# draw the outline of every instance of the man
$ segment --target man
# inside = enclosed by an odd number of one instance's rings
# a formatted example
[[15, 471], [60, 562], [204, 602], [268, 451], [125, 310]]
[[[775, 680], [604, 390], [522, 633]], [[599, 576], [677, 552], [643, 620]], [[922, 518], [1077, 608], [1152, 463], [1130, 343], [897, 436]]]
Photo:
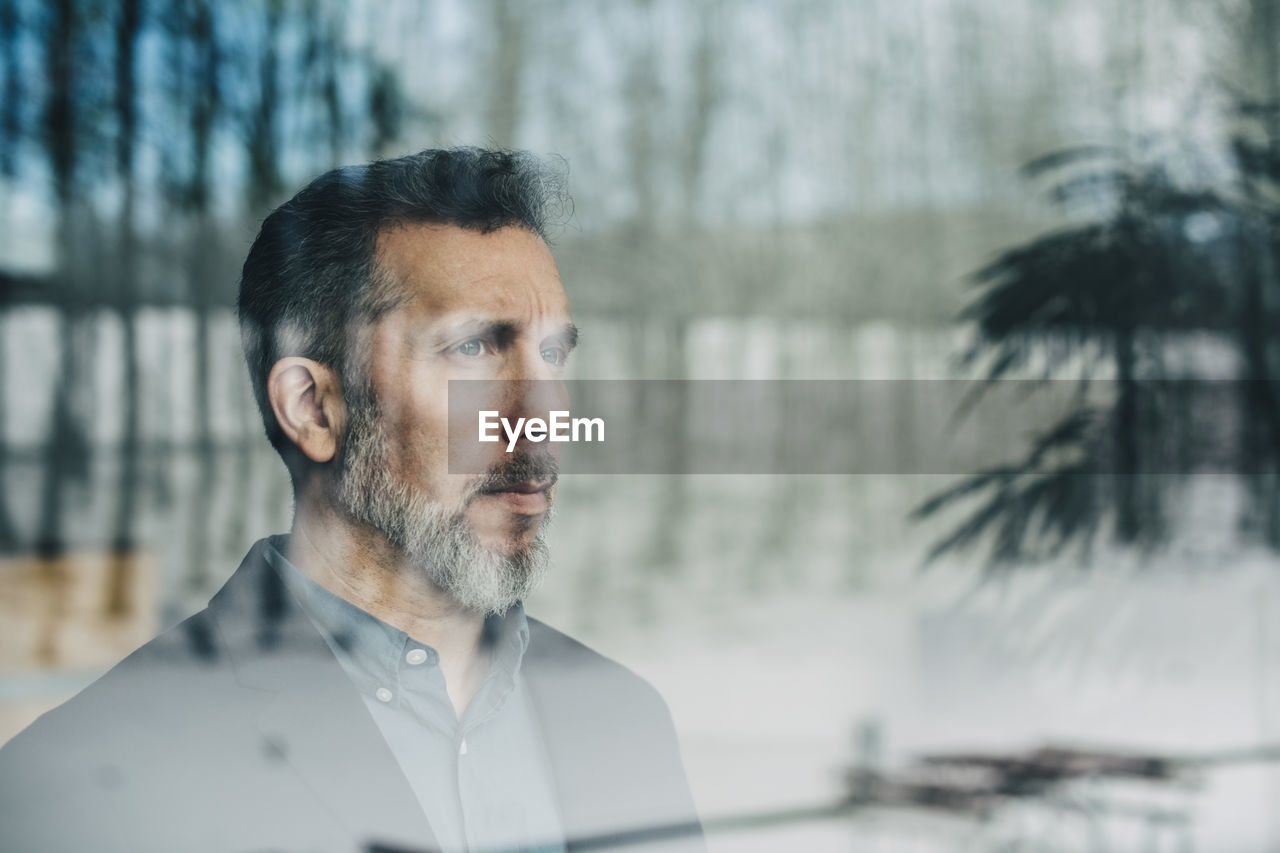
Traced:
[[267, 218], [244, 264], [239, 305], [246, 360], [268, 436], [290, 471], [296, 503], [292, 533], [258, 542], [208, 608], [137, 651], [80, 695], [44, 717], [0, 750], [0, 848], [8, 851], [559, 850], [642, 836], [648, 828], [676, 825], [678, 841], [700, 847], [700, 837], [668, 712], [658, 695], [638, 677], [524, 614], [521, 604], [547, 564], [543, 536], [556, 488], [556, 459], [541, 446], [524, 443], [474, 476], [448, 473], [448, 384], [451, 379], [509, 380], [503, 415], [533, 411], [521, 389], [560, 377], [577, 335], [544, 231], [548, 209], [558, 201], [554, 180], [529, 155], [461, 149], [431, 152], [326, 173]]

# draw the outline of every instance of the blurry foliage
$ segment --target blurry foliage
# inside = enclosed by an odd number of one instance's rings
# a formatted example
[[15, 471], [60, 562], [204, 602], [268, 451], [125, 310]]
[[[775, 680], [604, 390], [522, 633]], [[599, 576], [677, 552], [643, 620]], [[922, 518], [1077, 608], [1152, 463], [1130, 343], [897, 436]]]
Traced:
[[[967, 365], [983, 364], [987, 383], [1023, 374], [1034, 364], [1045, 364], [1042, 381], [1073, 379], [1079, 383], [1078, 406], [1038, 438], [1020, 461], [973, 475], [921, 503], [914, 515], [921, 519], [973, 500], [980, 504], [933, 547], [929, 559], [970, 546], [990, 544], [989, 565], [999, 567], [1052, 557], [1075, 544], [1086, 557], [1101, 533], [1118, 544], [1151, 551], [1165, 539], [1175, 499], [1187, 483], [1184, 460], [1206, 437], [1190, 407], [1205, 404], [1205, 394], [1181, 394], [1166, 359], [1193, 332], [1227, 340], [1239, 354], [1240, 382], [1225, 385], [1223, 421], [1237, 428], [1230, 447], [1232, 470], [1246, 471], [1253, 505], [1245, 521], [1249, 531], [1272, 548], [1280, 548], [1280, 409], [1276, 400], [1280, 310], [1280, 145], [1276, 119], [1280, 103], [1239, 102], [1232, 179], [1196, 180], [1214, 172], [1204, 155], [1170, 139], [1147, 139], [1136, 157], [1099, 146], [1064, 149], [1026, 164], [1027, 177], [1049, 179], [1048, 198], [1080, 221], [1009, 250], [972, 276], [981, 293], [961, 317], [975, 326], [976, 342], [963, 359]], [[1101, 376], [1109, 380], [1100, 403], [1089, 384]]]

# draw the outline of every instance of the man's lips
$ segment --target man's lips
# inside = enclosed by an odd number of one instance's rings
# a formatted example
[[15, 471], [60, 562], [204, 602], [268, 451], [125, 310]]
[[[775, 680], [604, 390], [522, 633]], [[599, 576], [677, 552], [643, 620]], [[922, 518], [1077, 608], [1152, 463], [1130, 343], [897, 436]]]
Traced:
[[550, 502], [549, 491], [555, 480], [527, 481], [499, 486], [481, 491], [480, 496], [499, 500], [514, 512], [528, 514], [544, 512], [549, 508]]
[[490, 490], [491, 493], [502, 492], [510, 492], [522, 494], [531, 494], [547, 491], [552, 484], [551, 481], [527, 481], [520, 483], [507, 485]]

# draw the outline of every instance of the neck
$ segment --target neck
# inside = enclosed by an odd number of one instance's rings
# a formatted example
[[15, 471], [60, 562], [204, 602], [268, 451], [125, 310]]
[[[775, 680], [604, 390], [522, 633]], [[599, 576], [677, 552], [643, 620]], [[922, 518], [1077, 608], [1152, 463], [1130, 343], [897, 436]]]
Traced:
[[465, 609], [414, 566], [379, 532], [358, 524], [327, 507], [300, 499], [291, 531], [287, 559], [312, 581], [371, 615], [437, 651], [448, 691], [459, 718], [486, 675], [490, 658], [483, 642], [484, 613]]

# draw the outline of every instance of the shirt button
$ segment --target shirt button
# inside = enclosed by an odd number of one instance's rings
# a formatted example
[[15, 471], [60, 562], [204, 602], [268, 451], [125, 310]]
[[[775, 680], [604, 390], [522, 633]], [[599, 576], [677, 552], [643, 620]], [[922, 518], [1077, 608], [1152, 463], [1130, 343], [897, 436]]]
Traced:
[[423, 663], [427, 660], [428, 656], [426, 650], [416, 648], [409, 651], [406, 655], [406, 660], [409, 665], [419, 665]]
[[390, 702], [393, 698], [393, 694], [388, 688], [382, 687], [384, 688], [378, 688], [375, 692], [375, 697], [380, 701], [385, 703]]

